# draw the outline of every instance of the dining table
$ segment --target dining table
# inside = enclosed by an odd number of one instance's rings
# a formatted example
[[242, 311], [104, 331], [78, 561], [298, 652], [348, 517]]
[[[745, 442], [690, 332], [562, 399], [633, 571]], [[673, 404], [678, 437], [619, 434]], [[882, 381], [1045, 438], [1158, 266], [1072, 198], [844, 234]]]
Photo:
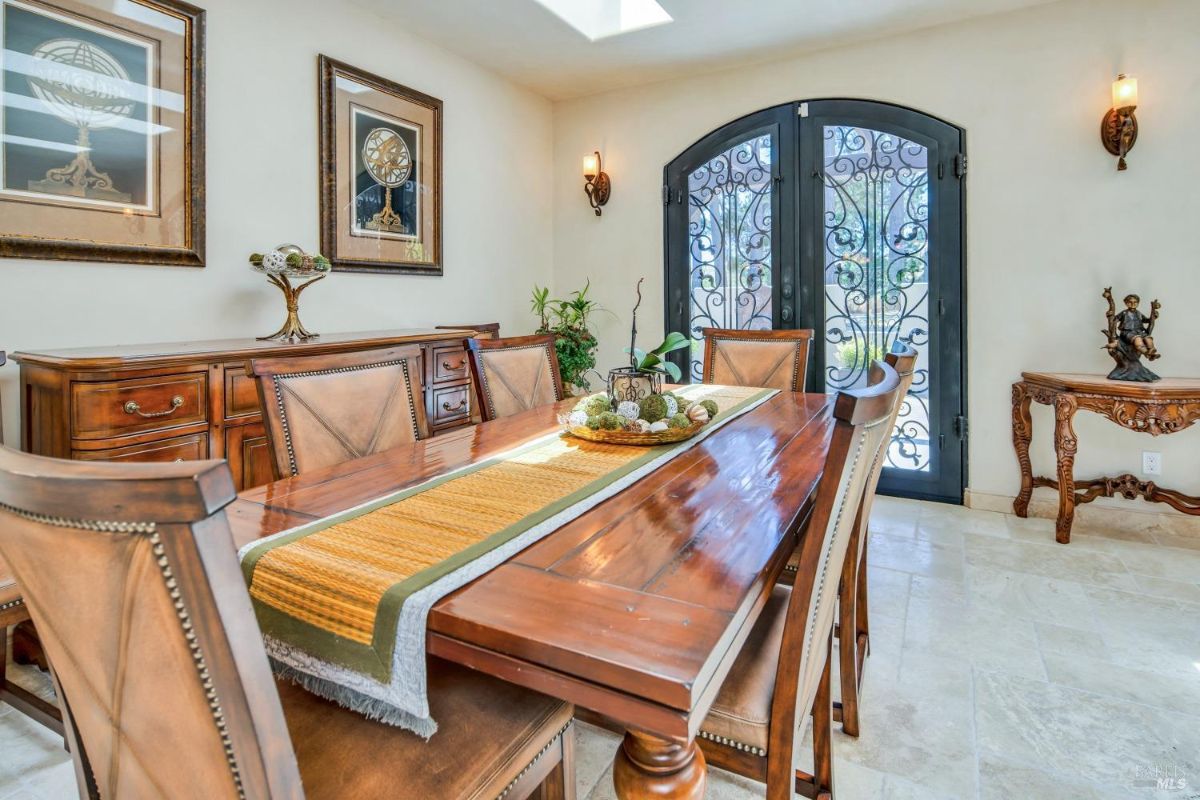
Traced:
[[[612, 769], [619, 798], [698, 798], [704, 795], [707, 768], [696, 739], [709, 709], [804, 531], [833, 431], [832, 395], [782, 392], [728, 423], [652, 472], [436, 603], [428, 616], [427, 653], [567, 701], [626, 730]], [[571, 398], [244, 491], [227, 511], [237, 546], [346, 511], [387, 494], [419, 484], [563, 429], [558, 418], [578, 402]]]

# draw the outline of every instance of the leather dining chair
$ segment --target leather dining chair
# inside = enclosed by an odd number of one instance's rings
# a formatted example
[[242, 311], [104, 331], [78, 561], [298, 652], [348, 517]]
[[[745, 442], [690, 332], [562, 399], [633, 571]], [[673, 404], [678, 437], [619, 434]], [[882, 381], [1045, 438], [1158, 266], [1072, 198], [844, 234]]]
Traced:
[[705, 343], [703, 382], [714, 384], [763, 387], [795, 392], [804, 391], [809, 353], [813, 329], [783, 330], [742, 330], [706, 328], [702, 331]]
[[256, 380], [276, 478], [283, 478], [357, 458], [430, 436], [422, 394], [420, 348], [416, 345], [309, 357], [253, 359], [247, 363], [247, 374]]
[[[889, 421], [899, 389], [899, 378], [890, 366], [879, 364], [882, 380], [866, 389], [838, 393], [831, 442], [808, 525], [798, 544], [799, 565], [793, 585], [776, 584], [700, 729], [699, 741], [708, 763], [765, 783], [769, 800], [790, 800], [793, 791], [814, 798], [833, 798], [831, 666], [839, 582], [854, 532], [856, 514], [878, 451], [890, 437]], [[799, 724], [811, 711], [815, 769], [811, 775], [794, 768]]]
[[[913, 381], [918, 354], [911, 345], [897, 341], [884, 360], [898, 375], [899, 386], [886, 427], [888, 432], [874, 459], [863, 496], [856, 515], [848, 557], [844, 563], [839, 593], [839, 609], [838, 620], [840, 703], [835, 703], [835, 719], [839, 717], [845, 734], [857, 737], [859, 733], [859, 695], [862, 683], [864, 662], [869, 650], [868, 589], [867, 553], [869, 540], [869, 521], [881, 473], [886, 462], [892, 433]], [[868, 379], [870, 385], [878, 383], [885, 377], [877, 364], [873, 364]]]
[[25, 590], [29, 611], [40, 630], [60, 699], [80, 796], [95, 798], [167, 797], [211, 800], [301, 798], [473, 798], [570, 798], [574, 790], [571, 705], [439, 660], [430, 662], [430, 705], [440, 729], [429, 741], [335, 705], [272, 675], [224, 510], [236, 495], [229, 467], [219, 460], [171, 464], [123, 464], [57, 460], [0, 448], [0, 550]]
[[[7, 657], [10, 626], [14, 628], [14, 653], [19, 649], [16, 637], [25, 632], [21, 626], [29, 626], [30, 617], [19, 587], [6, 563], [0, 557], [0, 702], [4, 702], [58, 733], [63, 734], [61, 715], [57, 707], [45, 701], [9, 679], [7, 673], [8, 661]], [[6, 353], [0, 350], [0, 367], [6, 363]], [[3, 445], [3, 430], [0, 426], [0, 445]]]
[[562, 400], [564, 396], [553, 335], [536, 335], [486, 340], [468, 338], [465, 343], [469, 353], [473, 381], [483, 421], [506, 417], [539, 406]]

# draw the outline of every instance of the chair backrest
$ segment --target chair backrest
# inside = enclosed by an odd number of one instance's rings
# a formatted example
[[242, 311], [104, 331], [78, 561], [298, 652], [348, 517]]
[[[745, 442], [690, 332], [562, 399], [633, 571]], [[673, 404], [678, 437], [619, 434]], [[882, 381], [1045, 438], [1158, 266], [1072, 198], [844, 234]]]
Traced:
[[441, 325], [435, 326], [435, 329], [442, 330], [473, 330], [477, 333], [475, 338], [488, 339], [497, 339], [500, 335], [500, 323], [496, 322], [487, 323], [456, 325]]
[[276, 476], [281, 478], [332, 465], [427, 437], [429, 432], [422, 394], [420, 348], [414, 344], [381, 349], [310, 357], [253, 359], [247, 363], [247, 373], [256, 379]]
[[[869, 520], [882, 470], [885, 464], [898, 417], [907, 399], [907, 394], [913, 383], [918, 352], [909, 344], [897, 341], [884, 361], [896, 372], [899, 383], [898, 390], [889, 418], [886, 423], [886, 431], [875, 454], [855, 522], [853, 553], [846, 561], [844, 568], [844, 578], [850, 578], [857, 571], [863, 550], [867, 543]], [[872, 364], [868, 378], [869, 385], [875, 385], [884, 380], [885, 375], [877, 362]]]
[[236, 496], [231, 476], [224, 461], [196, 461], [173, 464], [124, 464], [57, 460], [0, 448], [0, 552], [13, 570], [52, 667], [82, 797], [302, 798], [299, 773], [277, 692], [239, 566], [224, 508]]
[[464, 343], [469, 351], [473, 380], [482, 417], [485, 421], [508, 416], [563, 399], [564, 395], [553, 334], [487, 340], [469, 339]]
[[794, 745], [796, 726], [812, 706], [831, 643], [841, 571], [849, 547], [857, 513], [881, 439], [890, 435], [889, 421], [899, 388], [899, 379], [893, 368], [885, 364], [876, 365], [883, 379], [866, 389], [838, 393], [834, 412], [835, 420], [830, 446], [811, 515], [799, 547], [800, 558], [785, 621], [770, 722], [770, 747]]
[[705, 344], [703, 383], [763, 387], [795, 392], [804, 391], [809, 353], [813, 329], [785, 330], [740, 330], [705, 328], [703, 332]]

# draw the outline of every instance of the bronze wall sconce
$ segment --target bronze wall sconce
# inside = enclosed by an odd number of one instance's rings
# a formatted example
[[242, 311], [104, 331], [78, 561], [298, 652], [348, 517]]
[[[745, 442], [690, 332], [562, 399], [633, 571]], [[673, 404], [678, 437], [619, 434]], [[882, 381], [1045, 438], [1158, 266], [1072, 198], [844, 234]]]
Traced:
[[1118, 171], [1127, 170], [1126, 156], [1136, 143], [1138, 132], [1138, 124], [1134, 112], [1137, 106], [1138, 98], [1137, 79], [1120, 73], [1112, 85], [1113, 106], [1104, 116], [1101, 126], [1101, 136], [1104, 146], [1109, 153], [1118, 157]]
[[585, 192], [596, 216], [602, 216], [601, 207], [607, 203], [610, 195], [611, 187], [610, 178], [602, 169], [601, 156], [596, 150], [593, 154], [584, 156], [583, 161], [583, 171], [585, 179]]

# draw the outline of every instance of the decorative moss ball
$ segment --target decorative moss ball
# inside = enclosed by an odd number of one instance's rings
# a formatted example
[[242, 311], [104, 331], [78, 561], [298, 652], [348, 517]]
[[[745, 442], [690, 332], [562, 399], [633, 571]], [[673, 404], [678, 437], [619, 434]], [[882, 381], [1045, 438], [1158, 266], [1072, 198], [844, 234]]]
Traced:
[[598, 415], [597, 417], [599, 428], [605, 430], [618, 430], [622, 429], [626, 420], [619, 415], [611, 411], [607, 411]]
[[678, 407], [678, 413], [686, 413], [689, 408], [694, 405], [692, 401], [677, 397]]
[[704, 400], [700, 401], [699, 405], [703, 407], [708, 411], [710, 419], [715, 417], [719, 410], [717, 403], [709, 398]]
[[582, 402], [582, 410], [590, 416], [596, 416], [608, 412], [612, 412], [611, 403], [606, 394], [597, 394], [586, 398]]
[[663, 396], [652, 394], [643, 399], [639, 402], [640, 412], [640, 417], [651, 423], [659, 421], [668, 416], [667, 412], [668, 408], [667, 401]]
[[586, 427], [592, 430], [600, 430], [600, 417], [597, 415], [592, 415], [587, 418], [586, 423]]
[[668, 419], [668, 427], [673, 428], [687, 428], [691, 426], [691, 421], [685, 414], [677, 413]]

